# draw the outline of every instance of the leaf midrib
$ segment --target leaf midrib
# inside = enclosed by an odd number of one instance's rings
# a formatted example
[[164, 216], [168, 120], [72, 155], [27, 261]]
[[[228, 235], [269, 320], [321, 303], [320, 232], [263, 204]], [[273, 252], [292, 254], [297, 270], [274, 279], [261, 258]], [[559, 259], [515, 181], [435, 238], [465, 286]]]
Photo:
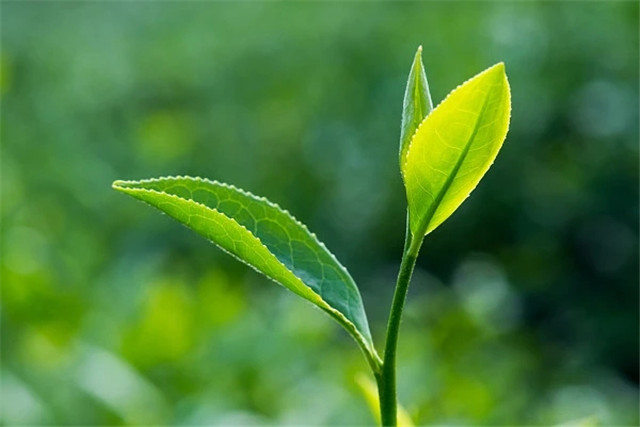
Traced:
[[[323, 304], [318, 306], [350, 331], [362, 349], [371, 367], [377, 372], [380, 368], [382, 362], [373, 345], [371, 339], [363, 334], [352, 320], [331, 305], [317, 292], [310, 287], [286, 265], [264, 244], [260, 238], [233, 218], [215, 208], [191, 199], [185, 198], [179, 195], [148, 188], [131, 187], [128, 185], [140, 183], [136, 181], [115, 181], [112, 186], [116, 189], [128, 193], [144, 193], [160, 195], [181, 201], [217, 214], [231, 221], [239, 227], [243, 229], [259, 242], [267, 251], [271, 253], [279, 264], [320, 300]], [[220, 245], [211, 239], [207, 239], [221, 250], [257, 272], [264, 275], [269, 279], [281, 285], [278, 280], [265, 274], [256, 267]], [[257, 199], [261, 199], [289, 215], [294, 221], [299, 222], [296, 218], [276, 204], [264, 198], [260, 198], [247, 191], [238, 189], [250, 197]], [[304, 224], [300, 223], [308, 234], [322, 246], [334, 258], [333, 254], [327, 250], [323, 243], [315, 239], [315, 234], [310, 232]], [[141, 182], [158, 180], [142, 180]], [[219, 183], [231, 187], [229, 184]], [[153, 207], [151, 203], [143, 201]], [[184, 224], [189, 228], [188, 224]], [[309, 300], [309, 302], [317, 303]]]
[[[418, 114], [414, 116], [412, 125], [416, 129], [424, 118], [423, 113], [422, 104], [420, 100], [420, 88], [422, 65], [419, 63], [417, 72], [415, 73], [414, 84], [414, 91], [413, 95], [414, 103], [414, 107]], [[418, 118], [416, 121], [416, 116]]]
[[489, 95], [489, 91], [487, 91], [484, 98], [481, 110], [475, 123], [473, 130], [466, 143], [459, 158], [454, 166], [452, 172], [448, 177], [441, 189], [438, 193], [423, 220], [419, 225], [417, 235], [424, 235], [432, 219], [458, 173], [470, 149], [472, 142], [479, 131], [481, 119], [485, 112], [487, 106]]

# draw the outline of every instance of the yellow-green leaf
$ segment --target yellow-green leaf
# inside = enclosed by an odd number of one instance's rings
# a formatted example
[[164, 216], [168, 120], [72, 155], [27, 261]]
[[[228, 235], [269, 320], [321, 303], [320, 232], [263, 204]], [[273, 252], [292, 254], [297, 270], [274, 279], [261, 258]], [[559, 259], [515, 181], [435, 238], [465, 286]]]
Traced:
[[476, 186], [493, 162], [507, 134], [510, 115], [510, 91], [503, 63], [499, 63], [472, 78], [454, 90], [422, 122], [412, 139], [408, 149], [406, 161], [402, 167], [409, 208], [410, 230], [415, 237], [431, 232], [452, 214]]
[[318, 239], [303, 225], [287, 212], [269, 201], [229, 185], [200, 178], [182, 177], [168, 177], [156, 179], [137, 181], [117, 181], [112, 184], [115, 189], [152, 205], [208, 239], [222, 249], [266, 276], [319, 307], [345, 327], [361, 347], [374, 370], [378, 369], [380, 362], [373, 345], [365, 312], [357, 286], [347, 271]]
[[424, 66], [422, 62], [422, 46], [419, 46], [414, 58], [408, 78], [404, 96], [401, 127], [400, 148], [399, 155], [400, 165], [403, 165], [406, 160], [406, 154], [412, 137], [420, 124], [424, 119], [433, 109], [433, 105], [430, 93]]

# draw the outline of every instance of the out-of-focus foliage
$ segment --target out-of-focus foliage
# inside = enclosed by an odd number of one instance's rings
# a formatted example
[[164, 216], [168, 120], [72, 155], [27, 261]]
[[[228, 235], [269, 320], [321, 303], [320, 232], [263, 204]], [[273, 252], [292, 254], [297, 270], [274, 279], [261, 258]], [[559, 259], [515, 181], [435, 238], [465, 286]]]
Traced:
[[1, 410], [4, 424], [359, 424], [373, 422], [352, 378], [367, 367], [348, 335], [317, 309], [294, 298], [172, 221], [121, 197], [109, 187], [114, 179], [176, 174], [200, 175], [228, 181], [280, 203], [311, 227], [348, 267], [361, 288], [376, 340], [381, 339], [403, 242], [405, 207], [397, 156], [402, 95], [411, 58], [420, 43], [435, 104], [458, 82], [498, 61], [506, 62], [513, 94], [511, 129], [498, 161], [465, 205], [427, 238], [412, 286], [399, 346], [400, 397], [417, 424], [549, 424], [596, 418], [603, 424], [638, 424], [638, 5], [634, 2], [457, 2], [349, 3], [13, 2], [3, 3], [0, 93], [2, 97], [1, 311]]
[[[376, 381], [364, 374], [357, 374], [354, 378], [355, 383], [362, 395], [365, 399], [373, 416], [376, 420], [376, 424], [381, 424], [381, 418], [379, 392]], [[410, 417], [402, 405], [400, 404], [397, 408], [397, 421], [398, 427], [415, 427]]]

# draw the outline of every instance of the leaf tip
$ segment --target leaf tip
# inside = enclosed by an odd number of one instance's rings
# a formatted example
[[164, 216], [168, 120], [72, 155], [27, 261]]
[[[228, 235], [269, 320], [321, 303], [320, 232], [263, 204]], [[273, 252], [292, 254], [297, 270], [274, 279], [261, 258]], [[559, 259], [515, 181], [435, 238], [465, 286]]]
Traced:
[[115, 190], [126, 193], [130, 188], [132, 181], [120, 180], [114, 180], [112, 184], [112, 188]]
[[505, 66], [504, 62], [501, 61], [487, 69], [487, 72], [491, 73], [506, 74]]
[[499, 81], [506, 81], [507, 77], [506, 76], [505, 64], [501, 61], [491, 66], [469, 80], [480, 79], [487, 79], [490, 81], [498, 82]]
[[423, 73], [422, 56], [422, 45], [419, 45], [415, 54], [413, 63], [412, 67], [421, 70], [417, 73]]

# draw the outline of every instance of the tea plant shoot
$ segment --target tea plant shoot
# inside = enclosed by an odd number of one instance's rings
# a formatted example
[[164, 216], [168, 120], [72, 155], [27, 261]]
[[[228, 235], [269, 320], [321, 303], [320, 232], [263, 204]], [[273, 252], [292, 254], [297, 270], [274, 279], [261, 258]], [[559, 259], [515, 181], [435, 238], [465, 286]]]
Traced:
[[153, 206], [204, 237], [232, 256], [321, 309], [346, 329], [361, 349], [377, 385], [378, 400], [372, 407], [379, 408], [379, 418], [383, 426], [397, 426], [399, 420], [406, 425], [411, 423], [404, 411], [399, 412], [396, 388], [396, 352], [401, 318], [408, 287], [424, 238], [447, 220], [472, 192], [496, 158], [508, 131], [510, 116], [510, 90], [503, 62], [493, 65], [457, 87], [437, 107], [433, 107], [420, 47], [412, 64], [404, 96], [400, 137], [399, 162], [407, 199], [407, 224], [405, 242], [386, 332], [386, 341], [381, 354], [377, 351], [372, 338], [362, 298], [355, 282], [347, 270], [318, 238], [290, 213], [271, 201], [224, 183], [197, 177], [180, 176], [134, 181], [114, 181], [113, 188]]

